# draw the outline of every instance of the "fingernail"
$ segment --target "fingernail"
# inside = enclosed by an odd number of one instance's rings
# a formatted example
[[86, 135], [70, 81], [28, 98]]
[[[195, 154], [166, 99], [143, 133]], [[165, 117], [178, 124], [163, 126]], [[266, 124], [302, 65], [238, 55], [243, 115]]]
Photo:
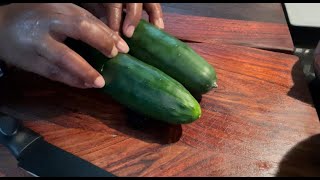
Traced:
[[107, 57], [111, 58], [115, 57], [118, 53], [118, 51], [116, 47], [114, 45], [111, 52], [111, 54]]
[[155, 22], [155, 25], [161, 29], [164, 29], [164, 23], [162, 18], [158, 18]]
[[124, 53], [128, 53], [129, 52], [129, 48], [127, 44], [124, 40], [120, 39], [121, 40], [117, 43], [117, 47], [120, 51]]
[[130, 27], [129, 25], [126, 31], [127, 38], [128, 37], [132, 37], [133, 33], [134, 33], [135, 27], [132, 25], [130, 25]]
[[99, 88], [101, 88], [105, 86], [105, 81], [102, 76], [100, 76], [96, 78], [94, 82], [94, 87]]

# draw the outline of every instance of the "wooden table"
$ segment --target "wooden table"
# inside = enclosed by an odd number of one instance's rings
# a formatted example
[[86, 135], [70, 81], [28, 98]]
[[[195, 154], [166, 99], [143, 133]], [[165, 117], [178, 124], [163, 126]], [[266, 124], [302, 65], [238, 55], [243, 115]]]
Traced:
[[[280, 4], [259, 4], [255, 7], [265, 7], [271, 11], [261, 16], [260, 22], [234, 18], [229, 14], [225, 15], [228, 19], [204, 17], [199, 16], [202, 11], [194, 10], [202, 7], [185, 4], [179, 5], [169, 3], [164, 5], [166, 31], [186, 41], [216, 69], [218, 76], [218, 88], [204, 95], [201, 100], [203, 115], [199, 120], [191, 124], [179, 126], [173, 126], [149, 120], [130, 112], [107, 96], [98, 93], [94, 90], [80, 90], [64, 86], [24, 72], [17, 72], [9, 76], [8, 82], [1, 85], [2, 90], [0, 111], [24, 120], [25, 125], [44, 136], [47, 141], [119, 176], [293, 176], [303, 176], [320, 175], [318, 170], [319, 156], [320, 131], [319, 120], [311, 99], [305, 79], [296, 56], [292, 55], [293, 47], [287, 27], [281, 22], [266, 22], [267, 16], [273, 13], [282, 17]], [[26, 174], [14, 167], [14, 161], [3, 147], [0, 150], [0, 176], [26, 176]], [[231, 13], [238, 17], [237, 8], [246, 16], [245, 6], [238, 4]], [[214, 10], [215, 4], [202, 6], [205, 16], [210, 16], [210, 7]], [[190, 10], [196, 16], [184, 15]], [[224, 4], [226, 8], [233, 9], [230, 5]], [[172, 14], [172, 11], [178, 12], [183, 15]]]

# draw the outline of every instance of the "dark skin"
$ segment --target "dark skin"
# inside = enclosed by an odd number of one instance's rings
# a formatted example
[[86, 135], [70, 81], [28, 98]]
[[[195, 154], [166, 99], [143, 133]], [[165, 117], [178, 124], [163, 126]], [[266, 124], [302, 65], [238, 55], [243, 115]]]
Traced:
[[[69, 3], [38, 3], [32, 4], [14, 3], [0, 7], [0, 39], [2, 43], [0, 50], [0, 59], [4, 60], [7, 64], [38, 74], [52, 80], [61, 82], [73, 87], [84, 88], [100, 88], [104, 86], [105, 82], [101, 75], [93, 68], [78, 54], [65, 45], [63, 41], [68, 37], [82, 41], [95, 48], [110, 58], [116, 56], [119, 52], [126, 53], [129, 51], [129, 47], [119, 35], [118, 30], [122, 27], [126, 36], [131, 37], [133, 25], [133, 31], [141, 17], [143, 4], [133, 3], [126, 4], [126, 9], [127, 13], [126, 17], [119, 16], [119, 12], [124, 9], [112, 9], [113, 5], [107, 4], [87, 4], [83, 7], [93, 6], [104, 7], [104, 14], [100, 11], [91, 9], [87, 10], [74, 4]], [[147, 8], [150, 15], [150, 22], [158, 22], [158, 14], [162, 12], [160, 5], [155, 5], [161, 10], [158, 12], [154, 13], [155, 9], [151, 10]], [[124, 18], [123, 26], [119, 23]], [[109, 21], [104, 20], [109, 19]]]
[[[162, 11], [161, 7], [159, 3], [83, 3], [82, 6], [104, 22], [106, 24], [113, 30], [118, 33], [121, 31], [126, 37], [131, 37], [135, 29], [141, 18], [142, 13], [143, 9], [148, 13], [150, 22], [159, 28], [163, 29], [164, 25], [162, 17]], [[122, 18], [122, 13], [125, 8], [126, 12], [126, 16]], [[120, 23], [123, 19], [123, 24]]]
[[[318, 72], [318, 76], [319, 76], [320, 76], [320, 41], [319, 41], [314, 53], [315, 60], [314, 65], [315, 70]], [[318, 77], [319, 79], [320, 77]]]

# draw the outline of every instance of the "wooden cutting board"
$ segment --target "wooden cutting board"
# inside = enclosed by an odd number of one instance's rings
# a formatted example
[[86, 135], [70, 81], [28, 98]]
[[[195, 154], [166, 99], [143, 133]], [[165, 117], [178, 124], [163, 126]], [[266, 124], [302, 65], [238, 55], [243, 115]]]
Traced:
[[[164, 18], [165, 26], [165, 30], [176, 37], [187, 41], [198, 42], [208, 42], [206, 43], [217, 42], [226, 43], [251, 47], [259, 48], [268, 50], [277, 51], [288, 53], [293, 53], [294, 48], [289, 29], [286, 24], [271, 23], [228, 19], [217, 18], [198, 16], [184, 15], [172, 13], [165, 13]], [[146, 13], [143, 18], [147, 18]]]
[[[158, 122], [150, 121], [129, 112], [125, 108], [114, 101], [109, 96], [98, 93], [94, 90], [82, 90], [71, 88], [28, 74], [18, 72], [10, 76], [10, 81], [2, 94], [2, 104], [0, 111], [22, 119], [27, 126], [45, 137], [47, 141], [119, 176], [270, 176], [287, 174], [291, 172], [297, 173], [311, 163], [308, 158], [298, 158], [298, 163], [293, 163], [285, 157], [292, 157], [291, 152], [300, 152], [307, 155], [313, 150], [297, 144], [320, 132], [319, 121], [305, 81], [296, 56], [239, 46], [210, 42], [189, 44], [215, 68], [218, 75], [218, 88], [202, 96], [201, 105], [203, 114], [199, 120], [191, 124], [179, 126], [171, 126]], [[317, 141], [311, 141], [310, 145], [316, 145]], [[309, 173], [314, 171], [305, 171]]]

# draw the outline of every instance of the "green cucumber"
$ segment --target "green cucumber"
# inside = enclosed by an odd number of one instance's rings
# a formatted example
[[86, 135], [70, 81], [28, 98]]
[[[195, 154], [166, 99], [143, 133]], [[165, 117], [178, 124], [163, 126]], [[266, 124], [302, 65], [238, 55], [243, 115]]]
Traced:
[[102, 91], [108, 94], [115, 100], [129, 108], [148, 117], [158, 120], [164, 121], [171, 124], [183, 124], [190, 123], [198, 119], [201, 115], [201, 109], [199, 104], [186, 88], [177, 81], [158, 69], [141, 61], [130, 55], [120, 53], [115, 57], [111, 59], [107, 58], [95, 49], [94, 52], [91, 56], [91, 65], [100, 72], [106, 81], [106, 85], [102, 89]]
[[178, 81], [186, 87], [190, 92], [198, 94], [203, 94], [217, 87], [217, 79], [215, 69], [204, 59], [193, 50], [190, 46], [174, 37], [164, 31], [159, 29], [142, 19], [136, 28], [132, 37], [130, 38], [124, 38], [130, 49], [129, 53], [140, 60], [159, 69]]

